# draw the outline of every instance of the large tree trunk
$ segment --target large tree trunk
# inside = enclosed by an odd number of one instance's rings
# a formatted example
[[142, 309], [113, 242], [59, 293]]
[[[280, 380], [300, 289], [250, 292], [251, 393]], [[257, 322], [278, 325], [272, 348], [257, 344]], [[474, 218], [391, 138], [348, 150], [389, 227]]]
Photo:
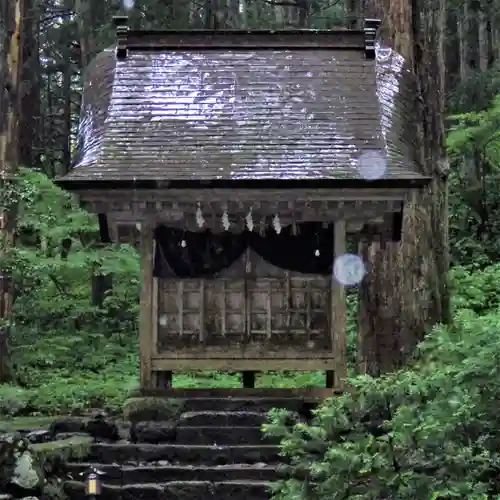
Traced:
[[22, 51], [22, 23], [24, 19], [24, 0], [1, 2], [0, 21], [4, 25], [0, 66], [0, 82], [2, 86], [0, 90], [0, 384], [12, 381], [13, 377], [9, 351], [9, 334], [14, 296], [14, 289], [11, 281], [11, 251], [14, 245], [16, 210], [14, 183], [19, 161], [19, 122], [21, 95]]
[[446, 104], [446, 91], [447, 73], [446, 64], [447, 56], [446, 43], [448, 15], [447, 8], [447, 0], [439, 0], [438, 3], [439, 7], [438, 14], [438, 23], [437, 46], [437, 60], [440, 73], [439, 78], [439, 82], [440, 86], [439, 90], [440, 108], [444, 112]]
[[71, 51], [69, 47], [65, 47], [63, 51], [65, 62], [63, 69], [61, 72], [62, 80], [62, 133], [61, 143], [62, 148], [61, 155], [61, 161], [59, 175], [64, 175], [68, 173], [71, 166], [72, 136], [72, 85], [73, 71], [71, 63]]
[[486, 10], [486, 6], [480, 6], [478, 16], [478, 51], [479, 67], [482, 72], [487, 71], [489, 66], [490, 48], [490, 36], [489, 31], [488, 18]]
[[25, 0], [25, 16], [23, 24], [23, 32], [22, 57], [23, 61], [22, 74], [22, 92], [19, 134], [19, 162], [21, 166], [40, 168], [41, 164], [40, 157], [41, 153], [40, 124], [41, 107], [40, 102], [40, 72], [38, 35], [39, 29], [39, 12], [33, 0]]
[[458, 20], [459, 51], [460, 71], [460, 80], [462, 83], [466, 81], [470, 72], [469, 61], [469, 23], [470, 19], [468, 1], [465, 0], [463, 4], [461, 16], [459, 13]]
[[420, 162], [423, 174], [431, 176], [433, 180], [428, 190], [410, 195], [405, 206], [402, 241], [398, 243], [387, 242], [384, 246], [377, 242], [362, 247], [361, 251], [368, 262], [369, 274], [360, 287], [358, 331], [358, 367], [360, 371], [377, 374], [393, 370], [407, 362], [417, 344], [435, 323], [449, 320], [448, 292], [447, 288], [448, 246], [447, 188], [446, 183], [447, 164], [443, 146], [444, 136], [442, 113], [443, 100], [440, 95], [442, 71], [438, 63], [444, 59], [438, 55], [440, 4], [431, 0], [424, 6], [416, 0], [386, 0], [376, 7], [384, 21], [380, 37], [406, 59], [408, 69], [415, 73], [418, 84], [418, 112], [416, 117], [420, 147]]

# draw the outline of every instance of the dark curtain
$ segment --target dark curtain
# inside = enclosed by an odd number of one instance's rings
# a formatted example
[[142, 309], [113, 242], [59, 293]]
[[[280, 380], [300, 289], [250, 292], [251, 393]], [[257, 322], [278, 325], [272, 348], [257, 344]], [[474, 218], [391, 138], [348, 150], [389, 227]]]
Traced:
[[[293, 229], [290, 225], [283, 228], [278, 235], [273, 227], [269, 227], [263, 235], [256, 233], [250, 233], [250, 244], [252, 248], [258, 255], [271, 264], [280, 268], [305, 274], [313, 274], [326, 275], [331, 272], [333, 260], [333, 226], [323, 227], [322, 223], [311, 222], [296, 225], [296, 234], [293, 234]], [[320, 255], [315, 255], [318, 250]]]
[[156, 247], [153, 276], [161, 278], [177, 277], [181, 278], [196, 277], [210, 277], [228, 267], [240, 257], [248, 246], [246, 233], [234, 234], [227, 232], [213, 234], [209, 231], [199, 232], [191, 232], [159, 225], [155, 231]]
[[305, 274], [329, 275], [332, 271], [333, 259], [333, 225], [323, 227], [322, 223], [297, 223], [295, 235], [291, 226], [283, 227], [279, 235], [271, 226], [262, 234], [246, 231], [239, 234], [227, 232], [214, 234], [209, 231], [199, 232], [191, 232], [159, 225], [155, 232], [156, 248], [154, 266], [154, 277], [166, 278], [210, 277], [228, 267], [240, 257], [248, 246], [266, 261], [280, 268]]

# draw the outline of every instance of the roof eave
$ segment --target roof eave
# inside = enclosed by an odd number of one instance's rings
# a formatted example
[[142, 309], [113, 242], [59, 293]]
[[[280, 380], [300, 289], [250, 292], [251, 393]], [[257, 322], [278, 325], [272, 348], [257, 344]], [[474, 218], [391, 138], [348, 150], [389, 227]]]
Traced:
[[208, 189], [212, 188], [229, 189], [235, 189], [239, 188], [260, 190], [273, 189], [309, 189], [313, 188], [332, 189], [413, 189], [425, 187], [431, 182], [432, 177], [417, 176], [412, 178], [378, 179], [374, 180], [356, 179], [239, 179], [192, 180], [174, 180], [146, 179], [100, 180], [74, 179], [63, 177], [55, 179], [55, 184], [66, 190], [78, 193], [91, 190], [102, 190], [139, 189], [143, 190], [154, 189]]

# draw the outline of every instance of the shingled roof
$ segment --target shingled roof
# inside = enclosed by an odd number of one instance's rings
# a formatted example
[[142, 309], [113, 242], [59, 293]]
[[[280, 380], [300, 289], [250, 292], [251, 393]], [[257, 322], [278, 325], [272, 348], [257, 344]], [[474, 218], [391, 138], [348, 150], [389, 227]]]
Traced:
[[415, 120], [415, 89], [411, 73], [405, 70], [403, 58], [389, 49], [375, 48], [374, 40], [361, 31], [211, 32], [129, 32], [119, 41], [118, 48], [105, 49], [88, 67], [84, 88], [78, 150], [72, 170], [59, 181], [62, 186], [72, 189], [116, 183], [152, 184], [163, 181], [301, 180], [346, 180], [364, 178], [359, 168], [360, 157], [378, 152], [388, 163], [380, 180], [417, 184], [424, 179], [418, 172]]

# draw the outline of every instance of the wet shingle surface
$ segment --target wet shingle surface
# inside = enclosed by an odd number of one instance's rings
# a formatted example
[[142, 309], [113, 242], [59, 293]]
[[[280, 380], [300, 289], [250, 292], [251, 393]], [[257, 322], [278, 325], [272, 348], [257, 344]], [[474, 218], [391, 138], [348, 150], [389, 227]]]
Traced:
[[113, 49], [105, 50], [93, 61], [88, 69], [84, 94], [78, 152], [74, 168], [66, 179], [99, 180], [333, 179], [353, 179], [365, 177], [359, 167], [359, 157], [380, 153], [388, 162], [381, 178], [394, 179], [419, 178], [416, 164], [415, 89], [411, 75], [405, 70], [402, 58], [391, 50], [378, 47], [376, 60], [366, 60], [364, 50], [321, 48], [302, 49], [236, 48], [213, 49], [182, 48], [148, 51], [134, 48], [124, 60], [117, 60]]

